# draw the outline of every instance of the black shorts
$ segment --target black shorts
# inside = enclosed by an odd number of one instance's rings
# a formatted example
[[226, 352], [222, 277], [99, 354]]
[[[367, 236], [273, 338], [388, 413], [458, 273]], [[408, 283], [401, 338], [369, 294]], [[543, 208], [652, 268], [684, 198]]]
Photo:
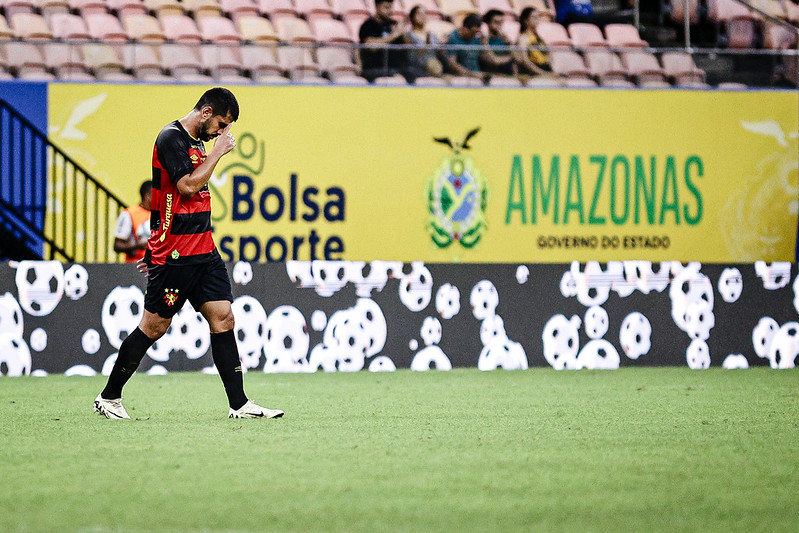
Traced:
[[149, 267], [149, 271], [147, 287], [145, 294], [145, 309], [164, 318], [171, 318], [182, 308], [186, 300], [190, 301], [195, 310], [199, 311], [202, 304], [211, 301], [233, 301], [230, 279], [225, 264], [217, 254], [212, 260], [204, 263], [198, 264], [176, 266], [172, 265], [154, 265]]

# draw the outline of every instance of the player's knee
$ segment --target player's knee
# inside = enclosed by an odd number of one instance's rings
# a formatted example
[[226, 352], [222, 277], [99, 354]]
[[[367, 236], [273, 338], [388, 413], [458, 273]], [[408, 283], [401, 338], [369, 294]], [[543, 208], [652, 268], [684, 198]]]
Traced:
[[225, 332], [231, 330], [235, 327], [235, 319], [232, 311], [224, 314], [218, 315], [210, 326], [213, 333], [220, 333]]

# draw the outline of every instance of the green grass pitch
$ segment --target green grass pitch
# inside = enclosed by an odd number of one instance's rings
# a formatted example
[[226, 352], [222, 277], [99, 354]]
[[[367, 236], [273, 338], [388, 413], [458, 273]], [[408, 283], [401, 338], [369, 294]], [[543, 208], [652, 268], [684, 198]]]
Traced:
[[799, 372], [764, 369], [691, 371], [683, 368], [639, 368], [605, 372], [537, 370], [482, 373], [473, 369], [423, 373], [267, 375], [252, 371], [244, 377], [249, 396], [266, 406], [284, 409], [287, 416], [278, 420], [230, 420], [219, 377], [192, 373], [134, 377], [125, 390], [125, 404], [134, 421], [107, 421], [90, 410], [105, 377], [0, 378], [0, 531], [72, 531], [95, 532], [425, 531], [484, 532], [527, 531], [791, 531], [799, 529]]

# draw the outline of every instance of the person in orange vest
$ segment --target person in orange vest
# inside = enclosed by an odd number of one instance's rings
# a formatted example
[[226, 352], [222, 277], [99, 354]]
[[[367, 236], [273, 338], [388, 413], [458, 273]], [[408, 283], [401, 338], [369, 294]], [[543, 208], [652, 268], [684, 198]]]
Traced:
[[144, 257], [148, 239], [150, 235], [150, 229], [152, 182], [148, 179], [140, 186], [140, 194], [141, 200], [140, 204], [130, 206], [121, 213], [116, 221], [114, 251], [126, 254], [126, 262], [133, 263]]

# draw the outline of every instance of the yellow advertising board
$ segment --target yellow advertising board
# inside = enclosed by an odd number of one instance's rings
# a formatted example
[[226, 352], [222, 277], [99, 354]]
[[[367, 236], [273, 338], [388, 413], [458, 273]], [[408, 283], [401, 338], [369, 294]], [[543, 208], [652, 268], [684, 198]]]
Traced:
[[[246, 87], [232, 87], [240, 103], [240, 118], [233, 128], [238, 147], [220, 161], [211, 183], [215, 240], [225, 260], [345, 259], [444, 262], [554, 262], [633, 259], [720, 262], [793, 260], [797, 226], [798, 106], [795, 92], [652, 91], [522, 89], [438, 89], [355, 87]], [[186, 115], [206, 88], [197, 86], [53, 84], [49, 93], [50, 138], [110, 189], [133, 204], [141, 181], [149, 179], [154, 138], [166, 123]]]

